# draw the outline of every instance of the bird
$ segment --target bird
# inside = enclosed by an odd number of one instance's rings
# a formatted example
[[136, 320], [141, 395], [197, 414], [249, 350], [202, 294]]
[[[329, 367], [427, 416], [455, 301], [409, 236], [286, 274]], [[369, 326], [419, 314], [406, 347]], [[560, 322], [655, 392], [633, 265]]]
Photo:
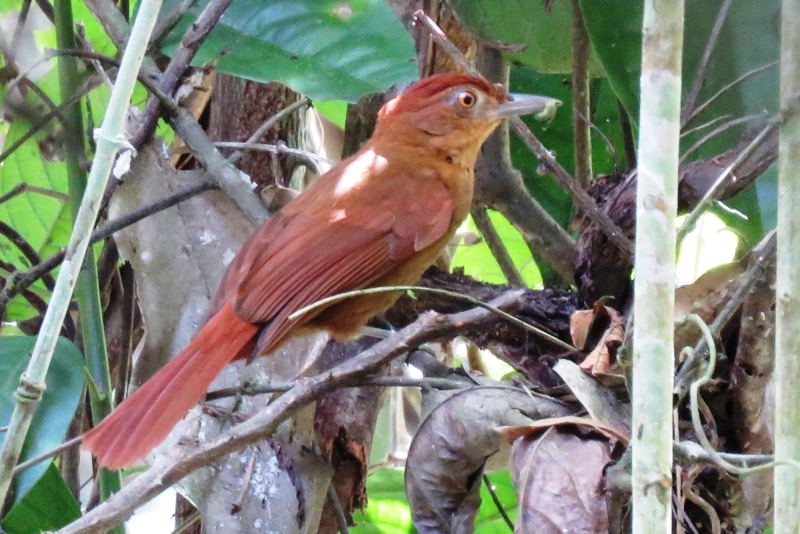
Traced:
[[83, 437], [83, 448], [93, 452], [99, 466], [111, 469], [127, 468], [140, 460], [166, 438], [176, 423], [204, 396], [211, 383], [231, 361], [267, 355], [289, 337], [326, 329], [338, 340], [353, 339], [366, 322], [390, 308], [402, 291], [355, 296], [293, 318], [292, 313], [325, 297], [362, 288], [414, 284], [432, 263], [470, 212], [473, 197], [474, 167], [481, 145], [504, 118], [531, 113], [542, 113], [546, 97], [513, 94], [479, 76], [462, 73], [443, 73], [420, 80], [381, 107], [373, 134], [360, 150], [325, 173], [256, 230], [231, 261], [210, 304], [209, 319], [179, 353]]

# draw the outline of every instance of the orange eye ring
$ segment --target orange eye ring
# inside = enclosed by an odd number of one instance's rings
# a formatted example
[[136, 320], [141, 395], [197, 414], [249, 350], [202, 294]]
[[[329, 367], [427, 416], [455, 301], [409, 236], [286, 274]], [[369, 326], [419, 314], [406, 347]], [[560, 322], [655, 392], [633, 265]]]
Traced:
[[464, 91], [458, 94], [457, 101], [462, 108], [467, 109], [474, 107], [478, 100], [477, 96], [474, 92], [470, 91]]

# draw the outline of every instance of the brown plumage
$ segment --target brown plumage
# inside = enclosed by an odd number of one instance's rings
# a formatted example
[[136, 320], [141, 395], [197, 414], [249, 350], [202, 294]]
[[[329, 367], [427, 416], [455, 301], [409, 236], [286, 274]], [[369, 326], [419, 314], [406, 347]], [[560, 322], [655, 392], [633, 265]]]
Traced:
[[414, 283], [439, 253], [469, 212], [473, 186], [473, 168], [481, 145], [503, 117], [539, 110], [540, 99], [509, 94], [479, 77], [462, 74], [442, 74], [420, 81], [382, 108], [374, 134], [358, 153], [338, 164], [266, 222], [247, 241], [228, 268], [211, 306], [211, 317], [186, 348], [84, 437], [84, 448], [94, 451], [100, 465], [111, 468], [126, 467], [143, 457], [167, 436], [173, 426], [203, 395], [213, 380], [230, 361], [269, 353], [289, 336], [310, 330], [326, 329], [339, 339], [352, 337], [370, 318], [385, 311], [398, 297], [400, 292], [354, 297], [291, 321], [287, 318], [296, 310], [330, 295], [360, 288]]

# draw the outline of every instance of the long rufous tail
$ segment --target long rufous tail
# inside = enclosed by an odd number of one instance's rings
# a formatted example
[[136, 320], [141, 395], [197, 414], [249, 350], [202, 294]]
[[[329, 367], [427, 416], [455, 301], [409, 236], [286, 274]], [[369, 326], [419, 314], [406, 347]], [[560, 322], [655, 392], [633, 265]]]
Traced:
[[115, 469], [128, 467], [145, 456], [167, 436], [175, 425], [203, 396], [210, 385], [224, 367], [250, 345], [259, 328], [255, 325], [242, 321], [235, 315], [230, 302], [223, 306], [195, 336], [189, 344], [130, 397], [126, 399], [107, 417], [97, 426], [85, 434], [82, 447], [93, 452], [100, 466]]

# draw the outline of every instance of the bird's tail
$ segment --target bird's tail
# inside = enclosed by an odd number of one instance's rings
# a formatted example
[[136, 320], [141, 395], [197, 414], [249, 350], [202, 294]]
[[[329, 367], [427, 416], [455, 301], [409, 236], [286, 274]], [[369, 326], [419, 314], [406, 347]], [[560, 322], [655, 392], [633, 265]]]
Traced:
[[231, 303], [227, 303], [209, 321], [186, 347], [98, 425], [86, 434], [83, 441], [83, 448], [94, 452], [100, 466], [115, 469], [128, 467], [145, 456], [166, 437], [177, 422], [200, 400], [216, 377], [228, 363], [250, 349], [258, 327], [241, 320], [234, 314]]

